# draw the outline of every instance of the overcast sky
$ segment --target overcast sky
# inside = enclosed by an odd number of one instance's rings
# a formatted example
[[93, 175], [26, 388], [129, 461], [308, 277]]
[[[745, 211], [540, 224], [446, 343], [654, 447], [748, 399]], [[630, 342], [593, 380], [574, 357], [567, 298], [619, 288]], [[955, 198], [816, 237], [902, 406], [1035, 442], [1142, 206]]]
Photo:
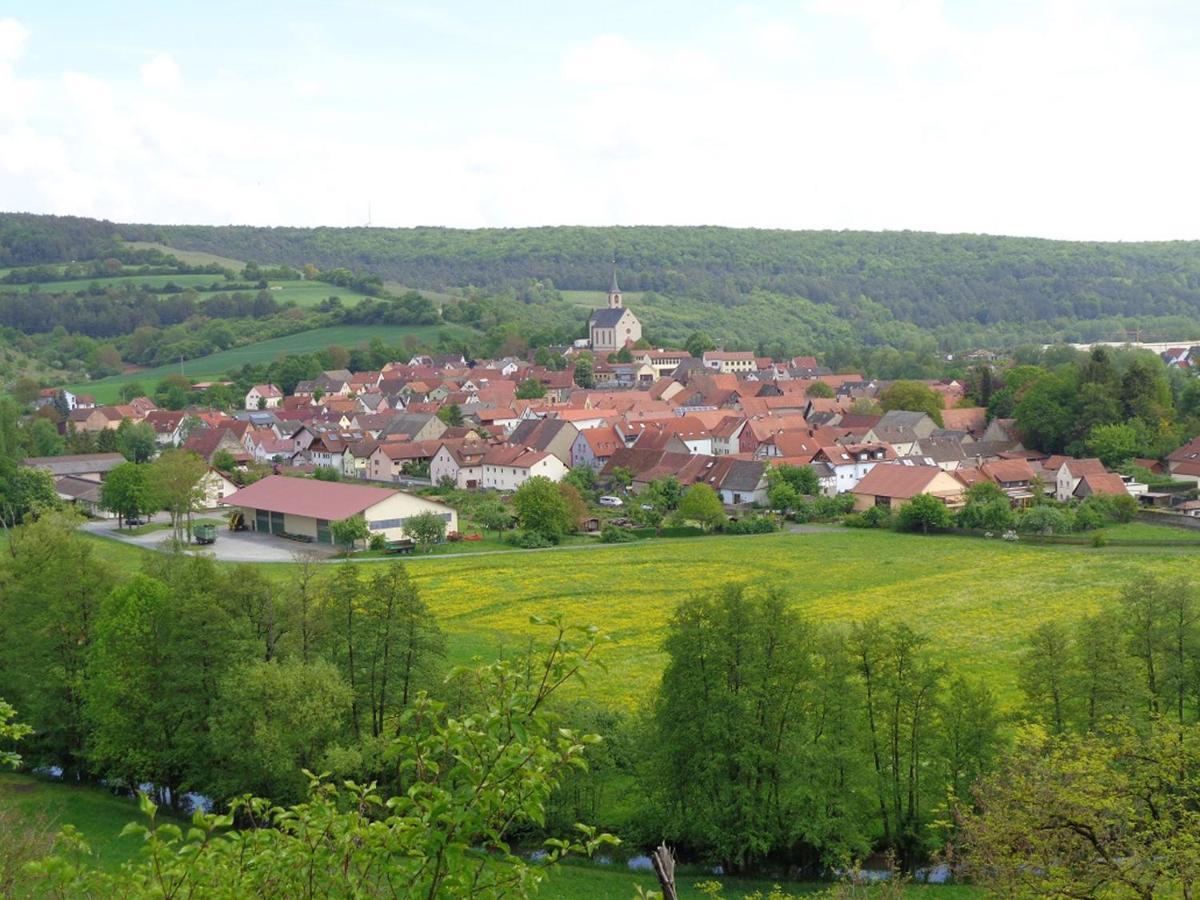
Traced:
[[1200, 238], [1200, 0], [988, 0], [799, 0], [740, 5], [684, 0], [389, 3], [383, 2], [94, 3], [11, 0], [0, 8], [0, 208], [164, 223], [334, 225], [374, 225], [710, 224], [794, 228], [917, 229], [1095, 239]]

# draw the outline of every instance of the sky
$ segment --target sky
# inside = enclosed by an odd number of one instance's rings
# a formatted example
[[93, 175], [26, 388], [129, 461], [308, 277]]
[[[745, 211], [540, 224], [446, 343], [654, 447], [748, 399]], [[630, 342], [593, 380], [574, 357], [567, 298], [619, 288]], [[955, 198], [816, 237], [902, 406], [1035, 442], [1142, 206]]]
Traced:
[[0, 6], [0, 209], [101, 217], [119, 221], [202, 224], [505, 227], [548, 225], [708, 224], [791, 229], [905, 229], [1095, 240], [1200, 239], [1200, 1], [1188, 0], [798, 0], [746, 4], [649, 0], [394, 3], [372, 0], [229, 3], [11, 0]]

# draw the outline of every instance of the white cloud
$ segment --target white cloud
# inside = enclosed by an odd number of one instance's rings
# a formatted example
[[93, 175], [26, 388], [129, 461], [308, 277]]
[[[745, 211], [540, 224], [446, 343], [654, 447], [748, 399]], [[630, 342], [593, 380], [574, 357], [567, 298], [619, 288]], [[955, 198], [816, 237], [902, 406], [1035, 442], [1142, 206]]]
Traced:
[[175, 87], [180, 81], [180, 70], [177, 63], [171, 55], [166, 53], [159, 53], [140, 67], [140, 75], [142, 83], [149, 88], [162, 89]]
[[0, 64], [16, 62], [23, 55], [25, 45], [30, 35], [28, 29], [20, 22], [13, 18], [2, 18], [0, 22]]
[[653, 64], [650, 54], [619, 35], [605, 34], [595, 38], [587, 44], [570, 49], [563, 58], [562, 69], [564, 75], [570, 80], [587, 83], [621, 83], [641, 80], [649, 74]]

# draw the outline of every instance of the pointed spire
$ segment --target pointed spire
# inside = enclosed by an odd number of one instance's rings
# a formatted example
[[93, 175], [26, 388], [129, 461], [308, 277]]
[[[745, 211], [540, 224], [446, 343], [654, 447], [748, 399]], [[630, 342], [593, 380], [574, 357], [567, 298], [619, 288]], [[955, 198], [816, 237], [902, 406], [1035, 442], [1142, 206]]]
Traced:
[[612, 274], [609, 294], [615, 294], [620, 293], [620, 291], [617, 280], [615, 258], [612, 261]]

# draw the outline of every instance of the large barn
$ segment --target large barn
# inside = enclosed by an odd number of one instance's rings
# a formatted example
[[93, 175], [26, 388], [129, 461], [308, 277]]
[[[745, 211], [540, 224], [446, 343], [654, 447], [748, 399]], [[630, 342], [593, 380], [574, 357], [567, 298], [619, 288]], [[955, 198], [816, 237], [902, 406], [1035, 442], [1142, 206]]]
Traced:
[[239, 490], [224, 499], [223, 505], [239, 508], [249, 529], [265, 533], [307, 536], [318, 543], [333, 544], [330, 523], [360, 515], [365, 519], [372, 533], [380, 533], [389, 541], [406, 537], [405, 524], [408, 518], [431, 511], [445, 518], [447, 532], [458, 529], [457, 513], [452, 507], [399, 491], [370, 486], [273, 475]]

